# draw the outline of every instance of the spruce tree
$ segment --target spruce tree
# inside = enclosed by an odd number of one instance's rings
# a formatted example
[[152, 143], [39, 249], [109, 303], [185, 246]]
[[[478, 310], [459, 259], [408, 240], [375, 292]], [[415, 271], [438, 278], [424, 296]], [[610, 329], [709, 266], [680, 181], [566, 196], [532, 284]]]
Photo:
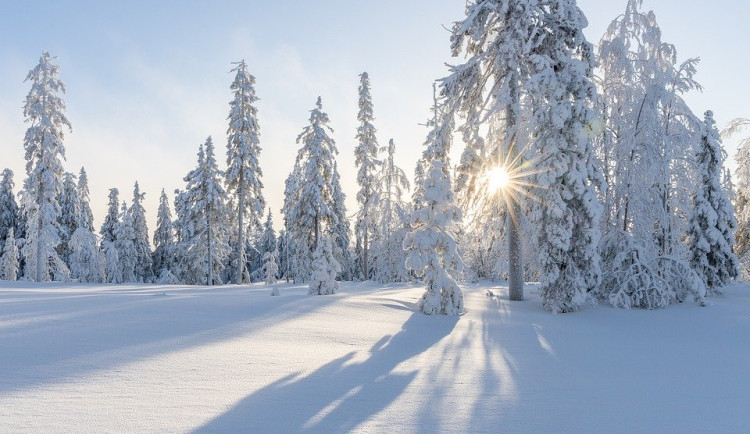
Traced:
[[108, 198], [108, 210], [99, 232], [101, 237], [102, 245], [106, 242], [113, 243], [116, 239], [115, 231], [119, 220], [119, 190], [116, 188], [110, 188]]
[[395, 163], [395, 144], [391, 138], [387, 150], [387, 156], [377, 177], [378, 192], [376, 214], [379, 223], [378, 238], [373, 241], [373, 277], [380, 282], [408, 281], [408, 272], [405, 267], [405, 253], [402, 247], [408, 225], [408, 206], [403, 199], [404, 194], [409, 188], [409, 183], [405, 173]]
[[58, 249], [61, 257], [66, 264], [68, 263], [71, 250], [69, 244], [70, 239], [78, 227], [80, 219], [80, 203], [77, 192], [77, 187], [75, 177], [72, 173], [66, 172], [64, 178], [62, 192], [59, 199], [60, 207], [60, 215], [59, 219], [60, 231], [60, 245]]
[[355, 164], [358, 169], [357, 176], [357, 182], [360, 187], [356, 197], [359, 207], [355, 229], [357, 250], [356, 255], [360, 268], [359, 272], [364, 280], [369, 280], [372, 266], [370, 262], [370, 254], [372, 234], [376, 224], [374, 213], [375, 201], [377, 199], [376, 180], [377, 171], [382, 163], [378, 160], [378, 154], [379, 148], [376, 136], [376, 130], [372, 123], [374, 118], [369, 76], [367, 72], [363, 72], [360, 76], [359, 97], [359, 110], [357, 118], [360, 123], [356, 137], [358, 144], [355, 149]]
[[142, 203], [146, 194], [141, 192], [137, 180], [134, 185], [133, 200], [129, 210], [132, 220], [134, 235], [134, 246], [136, 250], [136, 263], [134, 273], [137, 282], [150, 282], [153, 278], [153, 265], [149, 240], [147, 224], [145, 214], [145, 209]]
[[59, 79], [59, 66], [54, 63], [54, 58], [47, 52], [43, 52], [37, 66], [28, 73], [26, 80], [32, 84], [24, 105], [24, 115], [26, 122], [30, 124], [24, 138], [27, 177], [24, 182], [23, 207], [27, 222], [26, 239], [23, 249], [27, 271], [25, 275], [36, 281], [63, 279], [67, 276], [67, 268], [57, 253], [57, 249], [60, 244], [60, 227], [58, 222], [60, 215], [60, 206], [58, 199], [62, 191], [63, 171], [62, 161], [65, 157], [65, 150], [63, 142], [65, 128], [71, 129], [70, 123], [64, 114], [65, 104], [61, 97], [65, 90], [65, 86]]
[[288, 223], [287, 230], [293, 241], [295, 255], [294, 266], [298, 277], [303, 280], [309, 279], [312, 273], [311, 264], [313, 254], [317, 248], [321, 235], [330, 234], [338, 220], [333, 188], [335, 156], [338, 152], [334, 140], [327, 134], [333, 130], [328, 126], [329, 120], [328, 115], [322, 111], [322, 102], [319, 96], [310, 117], [310, 125], [305, 127], [297, 139], [297, 143], [302, 145], [298, 153], [293, 174], [287, 183], [288, 194], [284, 209], [285, 219]]
[[265, 207], [265, 202], [262, 192], [263, 184], [261, 180], [262, 174], [258, 159], [260, 154], [260, 135], [257, 111], [254, 105], [258, 100], [254, 90], [255, 78], [247, 70], [247, 66], [243, 59], [232, 71], [237, 73], [231, 87], [234, 92], [234, 98], [230, 105], [227, 151], [227, 167], [226, 176], [227, 193], [236, 197], [237, 223], [237, 238], [234, 255], [236, 261], [233, 279], [235, 284], [242, 283], [246, 263], [244, 251], [246, 228], [259, 224]]
[[688, 229], [690, 252], [690, 264], [703, 280], [710, 296], [720, 294], [723, 286], [738, 275], [738, 259], [733, 250], [734, 244], [734, 233], [737, 225], [734, 215], [734, 209], [721, 183], [724, 153], [714, 119], [712, 111], [706, 111], [700, 142], [700, 148], [697, 155], [698, 169], [698, 185], [694, 195], [694, 206]]
[[122, 203], [120, 217], [118, 223], [115, 229], [115, 244], [119, 261], [122, 282], [127, 283], [137, 283], [137, 278], [135, 272], [138, 259], [138, 253], [135, 244], [136, 238], [132, 216], [125, 202]]
[[79, 202], [79, 218], [78, 225], [93, 233], [94, 232], [93, 215], [90, 205], [90, 195], [87, 172], [82, 166], [79, 173], [77, 188], [77, 194]]
[[175, 247], [174, 230], [171, 213], [167, 196], [162, 188], [157, 215], [157, 224], [153, 239], [154, 249], [152, 262], [155, 275], [161, 277], [165, 270], [174, 273], [174, 254]]
[[184, 245], [184, 258], [188, 263], [188, 283], [204, 283], [208, 285], [222, 284], [221, 274], [228, 251], [228, 228], [224, 225], [228, 212], [226, 208], [226, 193], [222, 185], [223, 174], [217, 167], [212, 139], [208, 137], [204, 145], [199, 146], [198, 166], [183, 179], [188, 183], [179, 207], [185, 207], [183, 227], [187, 230], [183, 232], [181, 241]]
[[424, 279], [427, 287], [418, 304], [420, 311], [427, 314], [459, 315], [464, 309], [463, 293], [456, 281], [463, 269], [463, 264], [458, 252], [458, 247], [453, 234], [456, 227], [461, 222], [461, 210], [455, 205], [448, 161], [448, 155], [452, 141], [453, 116], [436, 107], [434, 126], [428, 136], [428, 146], [423, 156], [427, 168], [419, 202], [422, 206], [411, 213], [410, 222], [412, 231], [406, 235], [403, 246], [408, 252], [405, 266]]
[[19, 265], [19, 254], [14, 235], [14, 229], [10, 227], [4, 241], [4, 245], [0, 259], [0, 277], [5, 280], [14, 281], [18, 279]]
[[309, 286], [309, 295], [328, 295], [335, 294], [339, 287], [339, 283], [336, 279], [337, 274], [341, 272], [341, 266], [334, 257], [332, 244], [328, 236], [322, 235], [313, 255], [312, 266], [312, 274]]
[[17, 204], [13, 190], [14, 189], [13, 172], [9, 169], [4, 169], [0, 181], [0, 253], [2, 251], [5, 241], [8, 237], [9, 232], [13, 231], [17, 236], [20, 223], [19, 214], [19, 208]]

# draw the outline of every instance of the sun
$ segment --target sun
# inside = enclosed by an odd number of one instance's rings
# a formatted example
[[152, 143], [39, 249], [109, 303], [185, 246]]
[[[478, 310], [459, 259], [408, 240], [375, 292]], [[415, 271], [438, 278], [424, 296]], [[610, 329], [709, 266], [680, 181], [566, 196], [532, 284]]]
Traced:
[[492, 193], [502, 190], [506, 189], [510, 184], [511, 180], [510, 175], [506, 168], [502, 166], [497, 166], [490, 170], [487, 174], [489, 188]]

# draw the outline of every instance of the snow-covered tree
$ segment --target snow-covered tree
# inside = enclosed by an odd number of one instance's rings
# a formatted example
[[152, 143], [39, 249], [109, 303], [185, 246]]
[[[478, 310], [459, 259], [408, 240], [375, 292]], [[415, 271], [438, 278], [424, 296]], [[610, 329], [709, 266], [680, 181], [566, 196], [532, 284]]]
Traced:
[[236, 197], [237, 227], [237, 238], [234, 255], [236, 261], [233, 279], [235, 284], [242, 284], [242, 277], [246, 272], [244, 268], [246, 263], [244, 252], [246, 228], [259, 224], [265, 207], [265, 202], [262, 192], [263, 185], [261, 180], [262, 174], [258, 159], [260, 154], [260, 135], [257, 111], [254, 105], [258, 100], [254, 90], [255, 78], [247, 70], [247, 65], [243, 59], [232, 71], [237, 73], [230, 89], [234, 91], [234, 99], [230, 103], [230, 107], [227, 149], [227, 167], [226, 176], [227, 193]]
[[119, 191], [116, 187], [109, 190], [108, 201], [108, 210], [99, 233], [100, 233], [102, 245], [106, 242], [113, 243], [116, 239], [115, 231], [119, 221], [119, 208], [120, 204], [119, 199]]
[[134, 273], [137, 282], [150, 282], [154, 277], [152, 257], [149, 241], [149, 237], [145, 213], [145, 209], [142, 204], [145, 194], [140, 191], [138, 182], [135, 182], [132, 203], [128, 211], [132, 218], [134, 234], [134, 246], [136, 250], [136, 263]]
[[690, 264], [696, 270], [703, 280], [709, 293], [713, 295], [718, 294], [723, 286], [738, 275], [738, 259], [733, 250], [736, 225], [733, 206], [721, 184], [721, 178], [723, 167], [724, 153], [718, 131], [711, 111], [706, 111], [703, 130], [701, 134], [700, 149], [697, 155], [699, 183], [694, 194], [694, 209], [689, 222], [688, 235], [691, 255]]
[[[735, 158], [737, 167], [734, 173], [735, 177], [734, 201], [737, 224], [735, 235], [735, 252], [740, 259], [740, 265], [743, 279], [750, 279], [750, 137], [745, 137], [740, 140]], [[750, 119], [738, 118], [731, 121], [727, 128], [722, 131], [721, 135], [728, 138], [735, 136], [750, 125]]]
[[104, 266], [107, 283], [119, 284], [123, 282], [122, 271], [117, 248], [115, 242], [104, 240], [102, 242], [102, 249], [104, 256]]
[[455, 204], [449, 169], [447, 162], [451, 144], [454, 119], [452, 114], [447, 115], [436, 106], [434, 128], [429, 132], [424, 158], [428, 165], [421, 191], [421, 208], [415, 210], [410, 217], [411, 232], [406, 236], [403, 246], [408, 252], [405, 266], [423, 278], [428, 287], [418, 303], [419, 310], [426, 314], [459, 315], [464, 309], [463, 293], [455, 280], [464, 268], [459, 253], [453, 232], [461, 220], [461, 211]]
[[175, 244], [173, 222], [167, 196], [162, 188], [157, 215], [157, 224], [153, 239], [154, 249], [152, 262], [155, 275], [161, 277], [164, 270], [168, 270], [170, 273], [174, 271], [174, 264]]
[[333, 242], [333, 248], [334, 256], [339, 263], [342, 269], [341, 274], [342, 279], [347, 280], [352, 280], [354, 272], [354, 264], [350, 248], [351, 231], [345, 203], [346, 197], [341, 187], [339, 174], [336, 162], [334, 160], [332, 183], [332, 196], [333, 202], [332, 207], [335, 217], [330, 231]]
[[23, 249], [27, 271], [23, 274], [37, 281], [56, 279], [64, 279], [67, 275], [67, 268], [56, 251], [60, 243], [60, 229], [58, 221], [60, 216], [60, 206], [58, 199], [62, 191], [62, 180], [64, 172], [62, 162], [65, 157], [64, 138], [64, 128], [72, 129], [70, 123], [64, 114], [65, 104], [60, 95], [65, 92], [65, 86], [59, 79], [59, 66], [54, 63], [54, 58], [47, 52], [43, 52], [37, 66], [28, 73], [26, 80], [32, 84], [24, 105], [24, 113], [25, 121], [30, 124], [24, 138], [27, 177], [24, 182], [23, 207], [27, 222], [26, 239]]
[[277, 277], [279, 269], [277, 262], [276, 264], [277, 251], [267, 252], [263, 254], [265, 278], [265, 283], [269, 285], [277, 283]]
[[78, 175], [77, 194], [79, 202], [79, 217], [78, 226], [84, 228], [93, 233], [94, 232], [93, 215], [90, 205], [90, 195], [87, 172], [82, 166]]
[[266, 220], [263, 226], [263, 230], [256, 245], [259, 252], [265, 257], [266, 252], [267, 253], [277, 252], [277, 239], [275, 231], [273, 227], [272, 214], [271, 210], [269, 207]]
[[296, 280], [306, 280], [310, 278], [312, 257], [322, 235], [332, 232], [334, 226], [337, 222], [337, 216], [333, 186], [335, 167], [335, 157], [337, 151], [334, 140], [327, 134], [333, 130], [328, 126], [329, 120], [328, 115], [322, 111], [322, 102], [319, 96], [310, 117], [310, 125], [306, 126], [297, 139], [297, 143], [302, 145], [297, 156], [294, 170], [287, 180], [284, 210], [286, 229], [294, 245], [294, 255], [293, 264]]
[[9, 232], [13, 231], [18, 236], [18, 228], [20, 223], [19, 216], [19, 208], [17, 204], [13, 190], [14, 189], [13, 172], [9, 169], [4, 169], [0, 181], [0, 252], [2, 251], [5, 241], [8, 237]]
[[71, 237], [78, 227], [81, 219], [80, 204], [75, 177], [72, 173], [66, 172], [64, 176], [63, 187], [59, 200], [60, 206], [60, 215], [59, 219], [60, 231], [60, 245], [58, 249], [62, 259], [69, 264], [70, 249], [69, 242]]
[[123, 201], [119, 221], [115, 229], [115, 246], [117, 250], [122, 280], [125, 283], [133, 283], [137, 282], [135, 271], [138, 258], [138, 253], [135, 245], [136, 239], [133, 217]]
[[105, 270], [102, 267], [102, 259], [97, 244], [97, 240], [95, 234], [83, 226], [79, 226], [74, 232], [70, 238], [68, 244], [70, 252], [69, 257], [69, 266], [71, 274], [71, 278], [76, 279], [81, 282], [103, 282]]
[[358, 170], [357, 175], [357, 181], [359, 188], [356, 198], [359, 206], [355, 228], [357, 250], [356, 254], [359, 267], [358, 273], [365, 280], [369, 280], [372, 266], [370, 262], [370, 254], [372, 234], [376, 226], [374, 211], [377, 197], [376, 178], [381, 163], [378, 157], [379, 148], [376, 136], [376, 130], [372, 123], [374, 118], [369, 76], [367, 72], [363, 72], [360, 76], [359, 95], [359, 110], [357, 118], [360, 124], [358, 128], [356, 137], [358, 144], [355, 149], [355, 164]]
[[533, 150], [538, 158], [535, 194], [540, 200], [535, 203], [533, 217], [539, 230], [538, 241], [540, 251], [542, 296], [544, 307], [553, 312], [568, 312], [578, 310], [586, 299], [588, 291], [595, 289], [600, 280], [599, 255], [597, 249], [600, 239], [599, 221], [602, 211], [594, 185], [603, 186], [603, 182], [594, 164], [594, 156], [588, 126], [597, 118], [592, 107], [597, 92], [591, 78], [594, 65], [592, 46], [586, 40], [582, 30], [588, 22], [574, 0], [558, 2], [543, 13], [547, 35], [539, 40], [537, 47], [533, 51], [533, 74], [527, 83], [532, 104], [533, 134]]
[[381, 282], [408, 281], [408, 271], [405, 267], [406, 256], [403, 247], [403, 241], [407, 233], [409, 213], [408, 205], [404, 202], [403, 197], [410, 187], [405, 172], [395, 164], [395, 144], [391, 138], [387, 150], [387, 156], [378, 175], [376, 183], [379, 187], [377, 195], [376, 217], [378, 225], [377, 238], [373, 240], [373, 278]]
[[2, 256], [0, 256], [0, 277], [5, 280], [14, 281], [18, 279], [19, 265], [19, 251], [16, 245], [14, 234], [14, 229], [10, 228], [4, 241], [4, 246], [2, 252]]
[[286, 230], [282, 229], [279, 233], [277, 242], [278, 248], [278, 254], [277, 259], [279, 271], [279, 276], [288, 282], [293, 279], [292, 272], [290, 265], [293, 255], [291, 251], [291, 244]]
[[335, 294], [339, 287], [339, 283], [336, 279], [337, 274], [341, 272], [341, 266], [334, 257], [332, 244], [328, 236], [322, 235], [313, 255], [312, 268], [312, 275], [309, 286], [309, 295], [326, 295]]
[[178, 217], [183, 220], [180, 224], [183, 261], [187, 261], [187, 267], [181, 271], [187, 274], [183, 278], [186, 282], [197, 284], [205, 282], [207, 285], [222, 284], [221, 274], [228, 251], [228, 229], [225, 224], [228, 212], [226, 208], [226, 193], [222, 184], [223, 173], [219, 169], [216, 162], [213, 143], [210, 136], [204, 144], [199, 147], [197, 167], [188, 174], [184, 179], [187, 184], [186, 189], [178, 201]]

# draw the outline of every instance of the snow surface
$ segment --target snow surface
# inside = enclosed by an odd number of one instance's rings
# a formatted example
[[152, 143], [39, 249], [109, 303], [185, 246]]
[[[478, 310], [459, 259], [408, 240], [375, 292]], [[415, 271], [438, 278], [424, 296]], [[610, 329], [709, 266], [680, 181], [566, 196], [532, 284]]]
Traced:
[[[276, 284], [281, 296], [269, 297], [270, 287], [261, 285], [216, 288], [133, 285], [111, 286], [1, 282], [0, 287], [0, 432], [362, 432], [746, 432], [750, 423], [750, 285], [731, 286], [707, 308], [690, 303], [652, 311], [592, 307], [573, 314], [553, 315], [543, 310], [537, 289], [527, 288], [527, 302], [508, 302], [506, 288], [487, 283], [464, 286], [466, 313], [460, 317], [428, 316], [415, 312], [423, 286], [342, 283], [339, 294], [308, 297], [306, 285]], [[486, 297], [488, 288], [500, 298]]]

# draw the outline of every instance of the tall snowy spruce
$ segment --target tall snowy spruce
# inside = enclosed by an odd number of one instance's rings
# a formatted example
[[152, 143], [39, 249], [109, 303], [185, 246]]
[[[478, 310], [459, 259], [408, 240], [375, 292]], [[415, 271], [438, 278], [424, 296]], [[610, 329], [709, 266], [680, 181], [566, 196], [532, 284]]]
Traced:
[[454, 203], [454, 195], [451, 184], [448, 156], [452, 140], [453, 116], [445, 114], [436, 107], [434, 127], [428, 135], [427, 148], [424, 153], [427, 169], [422, 187], [421, 207], [411, 213], [410, 222], [412, 230], [405, 238], [403, 246], [407, 252], [406, 267], [424, 279], [427, 287], [418, 304], [420, 311], [426, 314], [460, 315], [464, 308], [463, 293], [455, 280], [464, 268], [453, 233], [454, 229], [461, 221], [461, 211]]
[[377, 216], [378, 228], [378, 237], [373, 240], [373, 278], [380, 282], [394, 282], [405, 281], [409, 280], [408, 271], [405, 266], [406, 256], [403, 246], [409, 224], [409, 205], [403, 200], [404, 195], [409, 189], [409, 182], [404, 171], [395, 164], [395, 145], [392, 138], [386, 150], [387, 155], [376, 178], [378, 187], [375, 216]]
[[129, 210], [132, 220], [134, 235], [134, 245], [136, 252], [136, 263], [134, 273], [137, 282], [148, 282], [152, 281], [154, 276], [153, 270], [152, 255], [149, 242], [148, 230], [145, 213], [145, 209], [142, 203], [146, 194], [141, 192], [137, 180], [134, 186], [133, 199]]
[[595, 62], [591, 45], [586, 40], [582, 30], [587, 24], [586, 18], [573, 0], [557, 2], [542, 12], [543, 22], [548, 23], [545, 37], [541, 37], [532, 52], [533, 72], [528, 84], [532, 107], [534, 149], [538, 157], [535, 195], [541, 200], [534, 204], [533, 218], [538, 226], [541, 269], [541, 286], [544, 308], [556, 313], [577, 311], [586, 300], [588, 291], [595, 289], [600, 280], [599, 255], [597, 249], [600, 239], [599, 221], [602, 211], [594, 186], [603, 187], [603, 181], [594, 164], [594, 156], [588, 127], [597, 118], [592, 108], [597, 92], [591, 78]]
[[212, 285], [223, 283], [220, 276], [224, 266], [224, 261], [228, 253], [228, 229], [224, 224], [228, 214], [226, 207], [226, 193], [222, 184], [223, 173], [217, 167], [212, 140], [210, 136], [199, 148], [198, 157], [198, 166], [184, 178], [187, 184], [185, 192], [180, 200], [185, 208], [184, 215], [180, 216], [185, 221], [180, 225], [185, 229], [180, 240], [184, 247], [183, 256], [188, 266], [182, 271], [187, 274], [184, 279], [187, 283]]
[[359, 189], [356, 197], [359, 207], [355, 229], [357, 250], [356, 255], [359, 269], [357, 274], [361, 276], [363, 280], [369, 280], [371, 267], [370, 255], [372, 235], [376, 225], [374, 209], [377, 197], [376, 176], [381, 163], [378, 158], [379, 147], [376, 136], [376, 130], [372, 123], [374, 118], [369, 76], [367, 72], [363, 72], [360, 76], [359, 95], [359, 110], [357, 118], [360, 124], [357, 130], [356, 138], [358, 143], [355, 149], [355, 162], [357, 169], [357, 182]]
[[257, 110], [254, 105], [258, 100], [254, 90], [255, 78], [247, 70], [247, 66], [243, 59], [232, 71], [237, 73], [230, 89], [234, 91], [234, 98], [230, 103], [229, 123], [227, 145], [227, 170], [225, 174], [227, 193], [235, 198], [237, 221], [237, 238], [234, 255], [235, 260], [233, 280], [235, 284], [240, 284], [247, 273], [245, 255], [246, 229], [258, 226], [266, 205], [262, 192], [263, 184], [261, 180], [262, 174], [258, 159], [260, 154], [260, 135]]
[[304, 281], [310, 279], [314, 271], [312, 267], [313, 256], [318, 247], [319, 241], [323, 235], [333, 236], [333, 230], [338, 221], [336, 202], [334, 191], [335, 156], [338, 152], [334, 140], [327, 134], [331, 131], [328, 115], [322, 111], [322, 102], [320, 96], [310, 116], [310, 125], [306, 126], [297, 139], [297, 143], [302, 145], [297, 156], [294, 169], [287, 181], [287, 190], [285, 194], [285, 205], [283, 210], [287, 224], [287, 230], [294, 244], [294, 266], [296, 274]]
[[12, 231], [17, 235], [20, 222], [19, 208], [13, 191], [14, 187], [13, 174], [12, 170], [8, 169], [4, 169], [0, 181], [0, 253], [10, 231]]
[[689, 223], [688, 234], [690, 250], [690, 264], [702, 278], [710, 295], [720, 294], [722, 286], [738, 276], [738, 259], [733, 251], [734, 243], [734, 233], [737, 226], [732, 205], [721, 183], [724, 153], [718, 131], [711, 111], [706, 111], [703, 130], [701, 134], [700, 149], [697, 155], [698, 169], [698, 185], [693, 197], [694, 207]]
[[65, 157], [65, 150], [63, 142], [65, 128], [71, 129], [71, 125], [64, 114], [65, 105], [60, 95], [65, 92], [65, 86], [59, 79], [59, 66], [54, 63], [54, 58], [47, 52], [43, 52], [37, 66], [28, 73], [26, 80], [32, 84], [24, 105], [24, 113], [25, 121], [30, 124], [24, 138], [27, 177], [24, 182], [23, 201], [22, 205], [27, 221], [26, 240], [23, 247], [26, 267], [25, 275], [36, 281], [57, 280], [66, 278], [68, 274], [67, 267], [57, 253], [57, 249], [61, 242], [59, 221], [60, 213], [60, 205], [58, 199], [61, 193], [64, 173], [62, 161]]

